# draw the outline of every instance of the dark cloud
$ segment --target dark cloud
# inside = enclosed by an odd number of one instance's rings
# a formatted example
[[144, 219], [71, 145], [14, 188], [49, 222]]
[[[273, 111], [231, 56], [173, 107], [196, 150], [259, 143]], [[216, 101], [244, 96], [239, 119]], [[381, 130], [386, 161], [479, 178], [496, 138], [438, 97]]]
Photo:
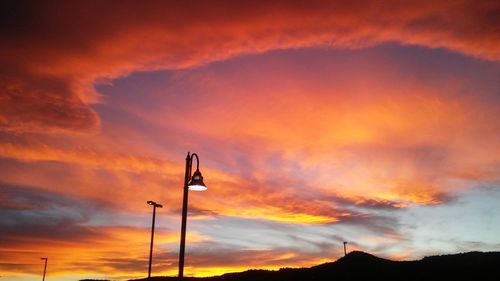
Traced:
[[98, 231], [83, 225], [89, 221], [93, 213], [106, 210], [104, 205], [100, 205], [95, 202], [90, 202], [77, 199], [58, 194], [25, 187], [8, 185], [2, 184], [0, 190], [2, 197], [0, 201], [0, 226], [2, 229], [0, 236], [3, 241], [8, 241], [11, 246], [18, 246], [22, 247], [22, 243], [28, 239], [65, 240], [70, 240], [74, 239], [79, 240], [99, 236]]
[[[201, 209], [196, 207], [189, 207], [188, 212], [188, 216], [191, 217], [195, 217], [199, 216], [204, 217], [215, 217], [219, 215], [216, 211], [209, 210], [205, 209]], [[179, 209], [176, 213], [181, 213], [182, 209]]]
[[363, 208], [376, 209], [396, 210], [400, 208], [401, 208], [401, 204], [397, 202], [389, 200], [388, 200], [387, 200], [365, 199], [360, 202], [356, 202], [356, 206], [363, 207]]
[[347, 208], [355, 208], [355, 207], [367, 209], [389, 210], [393, 211], [406, 207], [402, 203], [397, 201], [391, 200], [382, 200], [367, 198], [360, 198], [352, 199], [339, 196], [327, 196], [328, 200], [332, 201], [341, 206]]
[[24, 73], [4, 73], [0, 72], [0, 129], [12, 133], [38, 131], [42, 128], [51, 132], [72, 131], [91, 132], [96, 130], [99, 123], [99, 119], [96, 112], [85, 104], [82, 100], [72, 93], [73, 90], [66, 79], [58, 77], [37, 76]]
[[500, 248], [500, 243], [491, 242], [475, 241], [462, 241], [455, 239], [451, 241], [445, 241], [448, 242], [453, 242], [454, 246], [455, 244], [458, 252], [482, 251], [487, 251]]
[[74, 209], [80, 211], [79, 215], [85, 219], [90, 217], [95, 212], [106, 212], [112, 210], [113, 206], [101, 200], [97, 199], [90, 200], [56, 192], [49, 191], [42, 188], [30, 186], [13, 185], [4, 183], [0, 183], [0, 194], [2, 194], [2, 198], [0, 200], [0, 209], [5, 210], [10, 210], [16, 212], [22, 213], [22, 211], [44, 211], [52, 209], [61, 209], [65, 208]]
[[341, 224], [345, 224], [349, 225], [356, 226], [377, 234], [381, 236], [402, 237], [401, 232], [400, 234], [399, 230], [401, 226], [398, 218], [391, 216], [384, 216], [368, 214], [360, 214], [358, 215], [341, 217], [338, 223]]
[[40, 190], [24, 186], [18, 186], [0, 183], [0, 191], [2, 195], [0, 199], [0, 209], [8, 209], [13, 211], [32, 210], [41, 210], [48, 209], [52, 207], [67, 207], [71, 206], [73, 207], [87, 205], [91, 205], [91, 203], [83, 203], [83, 201], [55, 193]]

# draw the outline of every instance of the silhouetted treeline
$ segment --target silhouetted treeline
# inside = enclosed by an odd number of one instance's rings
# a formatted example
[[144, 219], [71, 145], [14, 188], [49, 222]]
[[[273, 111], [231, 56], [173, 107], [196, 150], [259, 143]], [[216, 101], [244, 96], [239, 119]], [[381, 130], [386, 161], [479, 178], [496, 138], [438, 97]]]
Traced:
[[[450, 280], [500, 280], [500, 252], [472, 252], [460, 254], [427, 257], [417, 261], [393, 261], [384, 259], [362, 252], [352, 252], [333, 263], [327, 263], [309, 268], [287, 268], [276, 271], [260, 270], [251, 270], [239, 273], [230, 273], [214, 277], [196, 278], [192, 277], [184, 278], [184, 280], [195, 281], [302, 281], [313, 280], [317, 281], [346, 280], [413, 280], [417, 281]], [[149, 280], [160, 281], [173, 281], [178, 279], [174, 277], [153, 277]]]

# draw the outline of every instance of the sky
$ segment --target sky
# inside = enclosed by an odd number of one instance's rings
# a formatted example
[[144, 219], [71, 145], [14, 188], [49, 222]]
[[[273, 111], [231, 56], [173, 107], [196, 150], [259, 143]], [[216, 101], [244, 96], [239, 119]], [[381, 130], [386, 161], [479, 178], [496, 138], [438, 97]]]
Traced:
[[343, 241], [348, 241], [348, 250], [359, 250], [395, 260], [411, 260], [430, 255], [475, 251], [500, 251], [500, 62], [500, 2], [494, 1], [137, 1], [2, 1], [0, 6], [0, 268], [1, 281], [38, 280], [43, 271], [42, 257], [48, 257], [47, 280], [76, 280], [86, 278], [122, 280], [147, 277], [152, 209], [145, 201], [153, 200], [163, 205], [157, 212], [152, 275], [177, 275], [183, 184], [186, 154], [196, 152], [208, 191], [189, 193], [185, 276], [209, 276], [255, 268], [270, 269], [311, 266], [343, 257]]

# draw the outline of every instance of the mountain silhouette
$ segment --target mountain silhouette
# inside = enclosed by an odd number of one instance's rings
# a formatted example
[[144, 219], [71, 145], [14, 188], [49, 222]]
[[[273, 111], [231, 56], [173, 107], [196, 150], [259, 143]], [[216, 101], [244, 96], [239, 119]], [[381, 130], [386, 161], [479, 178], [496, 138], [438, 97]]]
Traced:
[[[316, 281], [345, 280], [413, 280], [417, 281], [450, 280], [500, 280], [500, 252], [472, 252], [457, 254], [426, 257], [420, 260], [412, 261], [394, 261], [377, 257], [370, 254], [358, 251], [354, 251], [334, 262], [327, 263], [309, 268], [284, 268], [277, 271], [261, 270], [252, 270], [236, 273], [229, 273], [219, 276], [199, 278], [193, 277], [185, 277], [184, 280], [199, 281], [295, 281], [312, 280]], [[160, 281], [175, 281], [177, 277], [153, 277], [149, 280]], [[136, 279], [136, 281], [149, 279]]]

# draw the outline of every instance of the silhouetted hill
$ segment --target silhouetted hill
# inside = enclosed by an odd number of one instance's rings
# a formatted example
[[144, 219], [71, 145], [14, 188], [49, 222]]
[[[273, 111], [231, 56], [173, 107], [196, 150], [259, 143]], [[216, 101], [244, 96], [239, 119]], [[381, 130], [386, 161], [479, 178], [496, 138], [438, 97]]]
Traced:
[[[458, 254], [426, 257], [416, 261], [394, 261], [381, 258], [362, 252], [355, 251], [334, 262], [323, 264], [309, 268], [287, 268], [276, 271], [260, 270], [250, 270], [238, 273], [230, 273], [219, 276], [200, 278], [185, 278], [185, 280], [198, 281], [295, 281], [312, 280], [316, 281], [345, 280], [413, 280], [417, 281], [450, 280], [500, 280], [500, 252], [473, 252]], [[178, 279], [174, 277], [155, 277], [150, 280], [161, 281], [171, 281]]]

